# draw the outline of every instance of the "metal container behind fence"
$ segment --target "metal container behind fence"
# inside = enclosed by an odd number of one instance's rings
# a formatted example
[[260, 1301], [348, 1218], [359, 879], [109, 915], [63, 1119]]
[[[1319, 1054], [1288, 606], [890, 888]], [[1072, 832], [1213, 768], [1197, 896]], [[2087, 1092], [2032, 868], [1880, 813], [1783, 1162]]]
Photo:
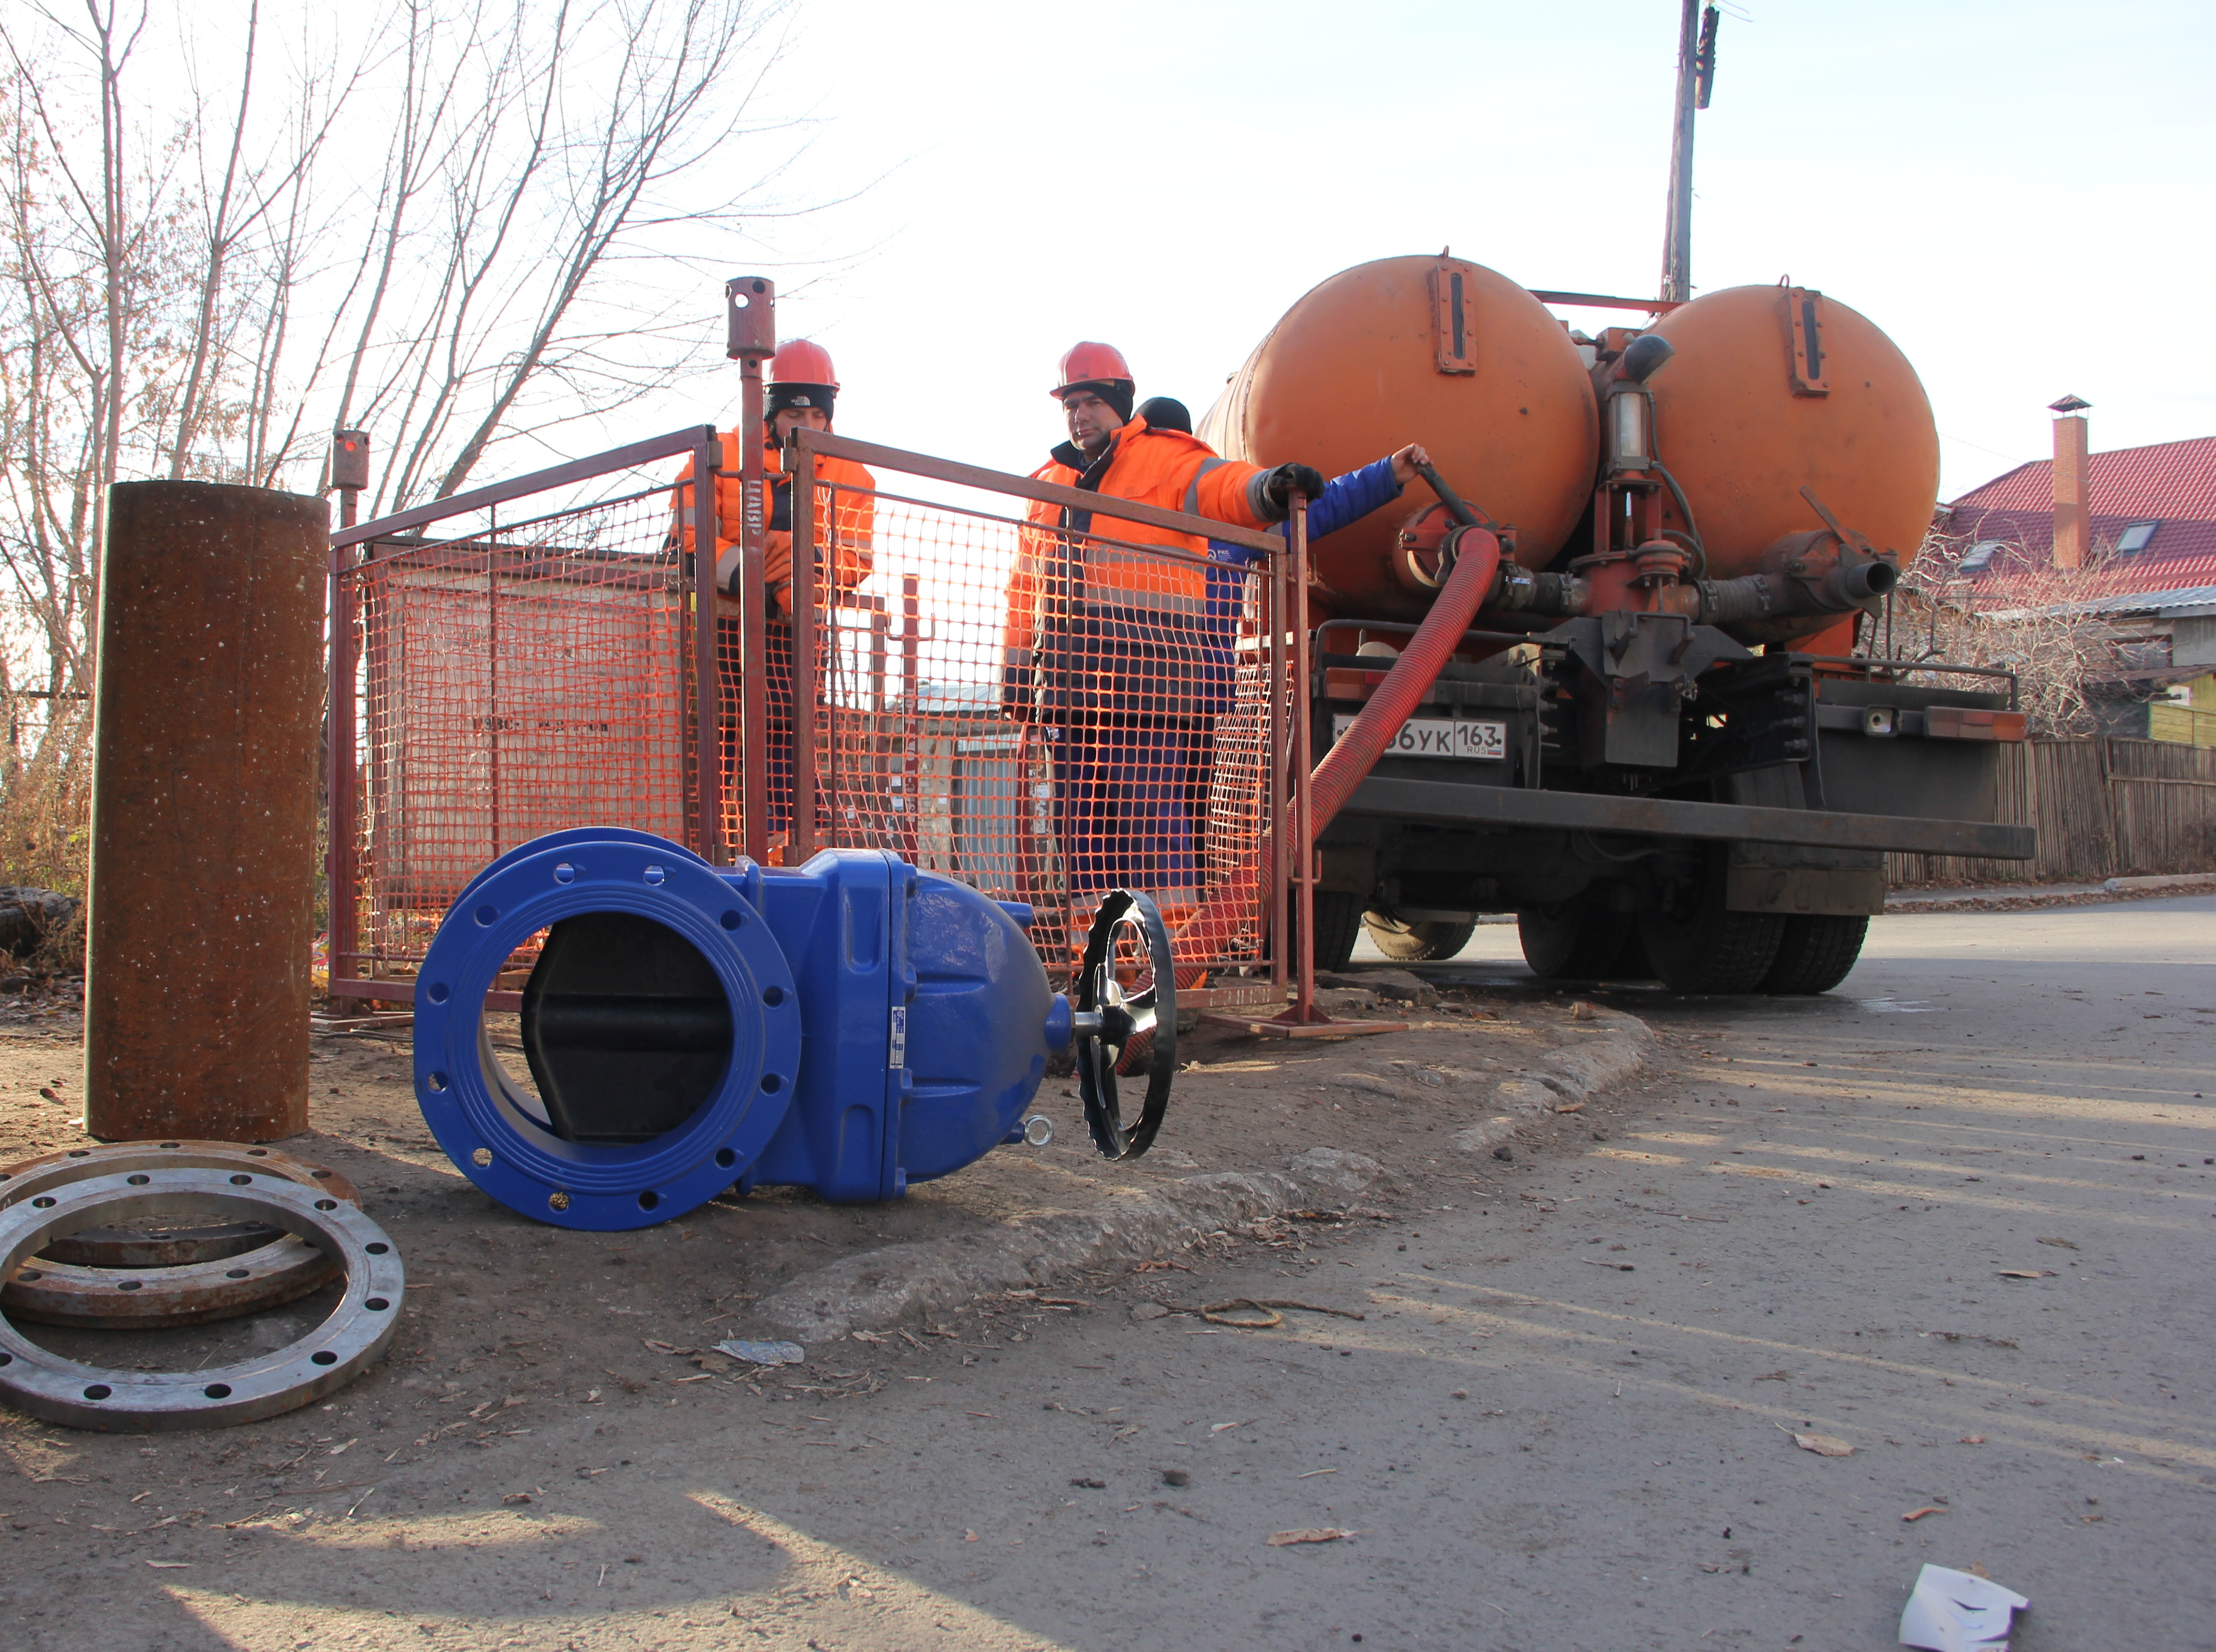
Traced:
[[280, 1139], [306, 1128], [322, 628], [329, 511], [323, 501], [263, 490], [200, 483], [145, 482], [113, 487], [103, 549], [96, 684], [86, 1027], [87, 1130], [102, 1139], [170, 1136], [255, 1141]]

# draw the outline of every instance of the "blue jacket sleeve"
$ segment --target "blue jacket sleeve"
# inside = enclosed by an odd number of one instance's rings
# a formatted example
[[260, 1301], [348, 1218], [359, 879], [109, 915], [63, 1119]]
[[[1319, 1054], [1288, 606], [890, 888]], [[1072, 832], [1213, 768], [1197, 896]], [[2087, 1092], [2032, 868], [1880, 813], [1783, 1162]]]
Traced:
[[[1400, 496], [1403, 489], [1393, 478], [1391, 457], [1387, 457], [1331, 480], [1307, 513], [1310, 540], [1320, 539], [1363, 517]], [[1244, 565], [1259, 560], [1262, 553], [1222, 541], [1210, 541], [1210, 552], [1215, 560]], [[1282, 536], [1283, 528], [1279, 523], [1266, 530]]]
[[1363, 517], [1399, 497], [1403, 489], [1394, 480], [1390, 456], [1328, 481], [1320, 497], [1308, 509], [1308, 523], [1310, 539], [1320, 539]]

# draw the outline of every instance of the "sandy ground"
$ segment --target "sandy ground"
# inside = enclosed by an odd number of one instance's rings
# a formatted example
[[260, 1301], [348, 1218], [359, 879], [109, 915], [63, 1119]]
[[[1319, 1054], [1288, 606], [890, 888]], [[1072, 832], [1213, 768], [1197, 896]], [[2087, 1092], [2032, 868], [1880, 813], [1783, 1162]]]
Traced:
[[[709, 1373], [681, 1350], [744, 1320], [742, 1295], [836, 1249], [1060, 1196], [1056, 1156], [1005, 1154], [902, 1208], [856, 1211], [760, 1199], [622, 1240], [582, 1240], [502, 1218], [440, 1166], [413, 1119], [396, 1053], [347, 1048], [318, 1066], [342, 1093], [318, 1141], [407, 1246], [421, 1287], [392, 1357], [329, 1408], [202, 1437], [108, 1438], [8, 1421], [4, 1594], [14, 1643], [207, 1649], [403, 1648], [1173, 1648], [1822, 1649], [1886, 1646], [1918, 1564], [1978, 1565], [2033, 1599], [2018, 1649], [2216, 1647], [2207, 1538], [2216, 1478], [2216, 1331], [2203, 1289], [2216, 1218], [2216, 900], [2042, 913], [1887, 918], [1844, 989], [1819, 1001], [1686, 1001], [1633, 989], [1607, 996], [1658, 1027], [1664, 1061], [1636, 1089], [1556, 1120], [1506, 1162], [1438, 1150], [1472, 1098], [1444, 1088], [1436, 1119], [1368, 1103], [1346, 1078], [1384, 1046], [1205, 1053], [1170, 1145], [1200, 1166], [1261, 1162], [1260, 1144], [1355, 1146], [1401, 1167], [1405, 1189], [1374, 1216], [1262, 1224], [1182, 1254], [834, 1349], [770, 1376]], [[1535, 989], [1492, 930], [1449, 972], [1505, 1020], [1403, 1034], [1387, 1056], [1439, 1069], [1540, 1041], [1565, 1002]], [[67, 1115], [23, 1094], [70, 1069], [65, 1023], [0, 1051], [12, 1129], [58, 1137]], [[1272, 1330], [1232, 1329], [1191, 1310], [1242, 1295], [1302, 1302]], [[1792, 1433], [1836, 1436], [1850, 1457], [1799, 1450]], [[1285, 1531], [1351, 1534], [1273, 1547]]]

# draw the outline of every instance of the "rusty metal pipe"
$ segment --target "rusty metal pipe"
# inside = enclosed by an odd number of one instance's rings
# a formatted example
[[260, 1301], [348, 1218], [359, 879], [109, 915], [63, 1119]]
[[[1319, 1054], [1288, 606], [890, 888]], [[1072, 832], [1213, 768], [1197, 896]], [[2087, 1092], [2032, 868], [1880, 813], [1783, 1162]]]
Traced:
[[181, 1137], [264, 1142], [307, 1128], [310, 972], [313, 931], [319, 692], [330, 511], [325, 501], [254, 488], [165, 481], [120, 484], [111, 489], [102, 556], [96, 676], [85, 1040], [86, 1130], [99, 1138]]

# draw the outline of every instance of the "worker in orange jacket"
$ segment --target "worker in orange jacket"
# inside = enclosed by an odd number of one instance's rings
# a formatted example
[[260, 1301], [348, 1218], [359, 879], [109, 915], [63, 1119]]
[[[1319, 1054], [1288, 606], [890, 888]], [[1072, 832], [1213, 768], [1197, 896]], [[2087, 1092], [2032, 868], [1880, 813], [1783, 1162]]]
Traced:
[[[1191, 802], [1204, 729], [1200, 689], [1206, 637], [1209, 559], [1207, 539], [1084, 510], [1034, 502], [1009, 579], [1003, 641], [1002, 704], [1012, 716], [1042, 725], [1057, 753], [1061, 835], [1072, 893], [1082, 905], [1112, 886], [1143, 888], [1170, 909], [1197, 903], [1199, 881]], [[1088, 341], [1064, 354], [1056, 388], [1069, 435], [1033, 478], [1259, 529], [1285, 518], [1292, 493], [1320, 494], [1324, 478], [1306, 465], [1264, 467], [1222, 459], [1190, 433], [1156, 429], [1132, 413], [1136, 384], [1120, 351]]]
[[[764, 467], [772, 506], [765, 536], [764, 569], [768, 589], [766, 658], [769, 724], [766, 735], [770, 833], [787, 831], [791, 802], [794, 674], [791, 617], [795, 602], [792, 483], [782, 466], [784, 445], [796, 428], [829, 431], [839, 382], [828, 352], [810, 341], [795, 341], [781, 346], [771, 361], [765, 403]], [[875, 516], [875, 478], [867, 467], [828, 454], [816, 459], [816, 543], [818, 570], [828, 568], [834, 595], [852, 593], [870, 574]], [[716, 483], [717, 518], [716, 583], [719, 669], [725, 705], [735, 708], [738, 701], [740, 646], [737, 601], [742, 554], [736, 537], [743, 517], [742, 431], [736, 428], [723, 433]], [[692, 459], [679, 472], [674, 498], [675, 535], [689, 555], [694, 546], [692, 506]], [[723, 753], [726, 799], [736, 799], [736, 730], [729, 720]], [[829, 614], [819, 614], [818, 648], [828, 644]]]

